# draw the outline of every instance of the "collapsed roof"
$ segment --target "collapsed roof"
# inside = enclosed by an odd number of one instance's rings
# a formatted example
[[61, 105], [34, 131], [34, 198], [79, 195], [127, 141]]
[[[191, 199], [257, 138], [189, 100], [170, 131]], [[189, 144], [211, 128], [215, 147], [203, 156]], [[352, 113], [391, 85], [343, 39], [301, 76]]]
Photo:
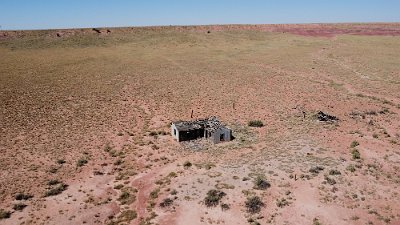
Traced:
[[178, 131], [187, 131], [201, 129], [205, 129], [211, 131], [213, 131], [219, 128], [224, 127], [218, 119], [214, 116], [212, 116], [212, 117], [204, 119], [200, 119], [193, 121], [179, 121], [173, 122], [173, 123]]

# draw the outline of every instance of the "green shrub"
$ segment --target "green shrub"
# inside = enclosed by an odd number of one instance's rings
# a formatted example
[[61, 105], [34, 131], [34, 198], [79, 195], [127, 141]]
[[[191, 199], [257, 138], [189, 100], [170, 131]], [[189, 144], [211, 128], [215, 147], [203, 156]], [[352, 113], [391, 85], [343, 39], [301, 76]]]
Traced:
[[10, 212], [2, 209], [0, 209], [0, 220], [10, 218], [11, 214]]
[[253, 196], [248, 198], [247, 199], [245, 203], [246, 208], [249, 213], [256, 213], [260, 212], [261, 208], [262, 207], [266, 205], [262, 202], [260, 197], [256, 196]]
[[252, 218], [250, 218], [246, 221], [251, 225], [260, 225], [262, 224]]
[[269, 182], [263, 177], [261, 176], [257, 176], [255, 180], [254, 181], [254, 186], [255, 184], [254, 188], [260, 190], [264, 190], [270, 187], [271, 186]]
[[230, 209], [230, 205], [225, 203], [221, 204], [221, 208], [224, 212], [225, 211]]
[[352, 158], [355, 159], [360, 159], [361, 157], [359, 151], [357, 149], [353, 149], [351, 153], [352, 154]]
[[108, 144], [107, 144], [104, 149], [105, 152], [110, 152], [112, 149], [112, 147]]
[[13, 208], [13, 209], [17, 211], [22, 211], [26, 206], [27, 208], [27, 205], [22, 203], [18, 203], [14, 205]]
[[118, 199], [120, 201], [122, 201], [130, 197], [130, 193], [125, 191], [123, 191], [120, 195]]
[[355, 172], [356, 170], [355, 166], [351, 164], [352, 165], [347, 166], [347, 168], [346, 169], [351, 172]]
[[335, 169], [331, 169], [329, 172], [329, 175], [341, 175], [341, 172], [340, 171]]
[[118, 218], [118, 221], [122, 223], [122, 222], [126, 222], [128, 223], [133, 220], [137, 218], [137, 214], [136, 211], [132, 210], [126, 210], [125, 212], [124, 210]]
[[277, 199], [276, 206], [277, 204], [277, 207], [283, 208], [285, 206], [289, 205], [289, 202], [284, 198], [280, 199]]
[[311, 173], [318, 174], [319, 172], [324, 170], [324, 167], [320, 166], [316, 166], [309, 169], [310, 174]]
[[356, 221], [354, 220], [359, 220], [361, 218], [356, 215], [353, 216], [349, 219]]
[[174, 178], [178, 176], [176, 172], [170, 172], [168, 175], [168, 177]]
[[82, 158], [77, 161], [77, 166], [80, 167], [81, 167], [87, 164], [88, 162], [89, 161], [85, 158]]
[[314, 218], [313, 221], [313, 225], [322, 225], [322, 224], [319, 220], [318, 218]]
[[171, 205], [172, 205], [173, 201], [173, 200], [169, 198], [165, 198], [159, 205], [161, 206], [159, 207], [165, 208], [163, 207], [167, 207]]
[[133, 203], [136, 199], [135, 195], [131, 194], [128, 190], [123, 190], [120, 195], [118, 199], [116, 200], [120, 201], [121, 205], [128, 205]]
[[252, 120], [248, 122], [248, 126], [253, 127], [263, 127], [264, 125], [262, 121], [260, 120]]
[[336, 181], [334, 179], [327, 176], [325, 176], [325, 179], [328, 184], [332, 185], [336, 184]]
[[115, 165], [117, 166], [123, 164], [124, 161], [121, 159], [119, 159], [115, 161], [114, 164]]
[[45, 197], [54, 196], [60, 194], [65, 190], [67, 189], [68, 185], [61, 183], [56, 186], [52, 188], [46, 192], [45, 193]]
[[222, 191], [213, 189], [208, 191], [207, 195], [204, 200], [204, 204], [208, 207], [213, 207], [217, 206], [222, 198], [227, 194]]
[[187, 161], [182, 165], [186, 168], [188, 168], [192, 166], [192, 163], [188, 161]]
[[27, 200], [34, 197], [33, 196], [33, 195], [21, 193], [19, 193], [15, 195], [15, 200]]
[[359, 142], [357, 141], [353, 141], [350, 146], [351, 148], [355, 148], [355, 147], [359, 146]]
[[158, 195], [160, 190], [158, 189], [155, 190], [150, 193], [150, 197], [153, 199], [159, 198], [158, 197]]

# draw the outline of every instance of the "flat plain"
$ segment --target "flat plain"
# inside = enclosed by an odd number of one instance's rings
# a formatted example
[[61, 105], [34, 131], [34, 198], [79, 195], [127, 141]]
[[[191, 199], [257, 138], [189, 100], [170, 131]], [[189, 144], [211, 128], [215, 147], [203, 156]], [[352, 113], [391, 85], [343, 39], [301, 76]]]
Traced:
[[[400, 24], [311, 24], [307, 25], [244, 25], [91, 29], [32, 31], [0, 31], [0, 224], [261, 224], [400, 224]], [[234, 141], [215, 145], [202, 141], [195, 143], [176, 143], [169, 133], [171, 120], [190, 120], [192, 109], [195, 118], [216, 116], [233, 129]], [[320, 122], [316, 116], [319, 111], [337, 117], [336, 121]], [[250, 120], [261, 120], [265, 126], [260, 128], [248, 127]]]

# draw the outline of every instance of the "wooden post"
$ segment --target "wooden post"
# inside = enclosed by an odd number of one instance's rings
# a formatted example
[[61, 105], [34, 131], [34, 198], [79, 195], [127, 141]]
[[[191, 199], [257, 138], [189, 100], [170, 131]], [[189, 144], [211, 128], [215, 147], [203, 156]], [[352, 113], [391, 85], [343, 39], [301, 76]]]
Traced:
[[235, 111], [235, 103], [233, 103], [233, 108]]
[[194, 110], [192, 110], [191, 114], [191, 118], [193, 118], [193, 114]]

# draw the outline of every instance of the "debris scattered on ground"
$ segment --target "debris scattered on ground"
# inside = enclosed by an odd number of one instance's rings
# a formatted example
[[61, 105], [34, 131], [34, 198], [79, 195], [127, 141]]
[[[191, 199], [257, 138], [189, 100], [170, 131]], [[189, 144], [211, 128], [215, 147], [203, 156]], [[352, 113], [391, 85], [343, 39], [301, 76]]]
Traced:
[[320, 121], [323, 122], [334, 122], [340, 120], [335, 116], [333, 116], [325, 113], [321, 111], [319, 111], [316, 115], [315, 113], [315, 118]]
[[211, 141], [206, 139], [196, 139], [198, 140], [193, 140], [181, 143], [184, 148], [184, 149], [194, 151], [200, 151], [205, 150], [211, 147], [212, 145]]

